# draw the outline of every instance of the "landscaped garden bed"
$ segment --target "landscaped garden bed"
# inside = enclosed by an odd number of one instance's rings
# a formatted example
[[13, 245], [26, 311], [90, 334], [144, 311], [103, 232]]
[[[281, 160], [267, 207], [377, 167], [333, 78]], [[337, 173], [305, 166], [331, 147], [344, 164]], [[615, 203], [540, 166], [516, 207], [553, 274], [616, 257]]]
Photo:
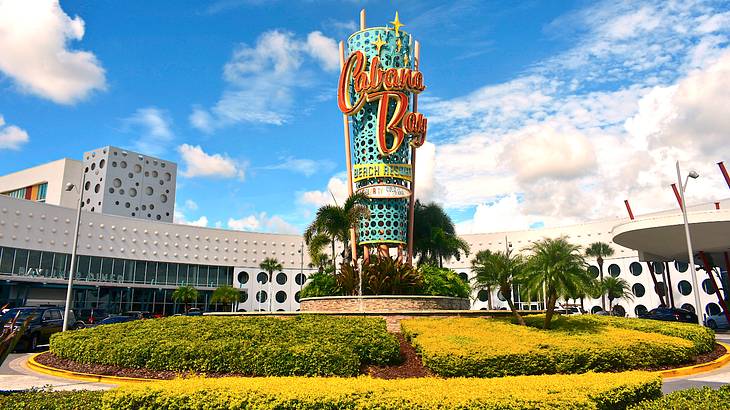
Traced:
[[[618, 374], [606, 374], [592, 373], [581, 375], [523, 376], [496, 379], [472, 379], [462, 378], [446, 379], [432, 378], [385, 380], [366, 377], [350, 378], [309, 378], [295, 377], [203, 379], [199, 378], [130, 385], [106, 392], [62, 393], [27, 393], [0, 397], [0, 409], [90, 409], [97, 408], [126, 410], [148, 408], [172, 410], [193, 409], [336, 409], [343, 408], [378, 409], [623, 409], [629, 404], [661, 397], [661, 382], [657, 376], [646, 372], [629, 372]], [[72, 407], [77, 395], [81, 406]]]
[[[674, 324], [641, 320], [588, 316], [560, 318], [554, 322], [552, 331], [530, 326], [519, 326], [506, 321], [463, 318], [435, 319], [428, 318], [403, 320], [401, 323], [405, 334], [422, 356], [424, 365], [440, 376], [493, 377], [527, 374], [581, 373], [590, 371], [613, 372], [634, 369], [654, 369], [691, 363], [700, 355], [712, 352], [714, 348], [714, 333], [700, 326], [688, 324]], [[537, 326], [543, 317], [527, 318], [528, 323]]]
[[304, 315], [293, 318], [179, 317], [124, 323], [55, 334], [50, 342], [50, 353], [61, 359], [67, 359], [79, 364], [108, 366], [178, 373], [233, 374], [252, 376], [324, 375], [353, 376], [359, 374], [364, 366], [393, 364], [400, 360], [399, 343], [395, 336], [387, 332], [385, 320], [378, 318], [329, 317]]

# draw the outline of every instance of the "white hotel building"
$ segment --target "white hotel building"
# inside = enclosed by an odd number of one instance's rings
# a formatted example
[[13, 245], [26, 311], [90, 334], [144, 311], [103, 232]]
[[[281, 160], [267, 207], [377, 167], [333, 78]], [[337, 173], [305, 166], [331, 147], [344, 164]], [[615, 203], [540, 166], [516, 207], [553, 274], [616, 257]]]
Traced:
[[[244, 291], [238, 308], [246, 311], [267, 310], [293, 311], [298, 309], [299, 292], [312, 272], [302, 236], [237, 231], [173, 224], [177, 164], [109, 146], [85, 153], [82, 161], [62, 159], [0, 177], [0, 303], [15, 306], [64, 303], [79, 191], [64, 189], [70, 183], [82, 188], [83, 198], [78, 250], [78, 265], [74, 290], [74, 308], [101, 307], [113, 312], [143, 310], [168, 315], [183, 309], [171, 300], [171, 293], [181, 285], [194, 285], [201, 293], [197, 305], [204, 310], [217, 309], [209, 301], [211, 292], [221, 285], [231, 285]], [[605, 274], [625, 279], [632, 286], [633, 300], [615, 300], [629, 315], [658, 306], [660, 302], [646, 263], [639, 261], [637, 252], [612, 243], [614, 226], [627, 222], [629, 218], [612, 218], [571, 226], [534, 230], [463, 235], [474, 253], [480, 250], [522, 249], [534, 240], [565, 235], [571, 242], [584, 246], [599, 241], [611, 244], [617, 253], [604, 262]], [[655, 274], [661, 292], [678, 307], [693, 307], [694, 293], [699, 290], [704, 312], [718, 313], [721, 309], [705, 272], [698, 272], [702, 289], [693, 289], [687, 263], [654, 262]], [[265, 257], [276, 257], [285, 269], [274, 274], [272, 284], [258, 266]], [[468, 258], [447, 263], [465, 278], [471, 277]], [[472, 309], [485, 309], [488, 305], [486, 291], [474, 291]], [[498, 309], [506, 306], [495, 290], [491, 307]], [[600, 300], [584, 300], [586, 311], [600, 308]], [[538, 303], [522, 302], [524, 309], [539, 309]], [[713, 204], [691, 208], [713, 210]], [[591, 260], [591, 270], [597, 276], [596, 262]], [[722, 207], [730, 207], [730, 201], [724, 201]]]

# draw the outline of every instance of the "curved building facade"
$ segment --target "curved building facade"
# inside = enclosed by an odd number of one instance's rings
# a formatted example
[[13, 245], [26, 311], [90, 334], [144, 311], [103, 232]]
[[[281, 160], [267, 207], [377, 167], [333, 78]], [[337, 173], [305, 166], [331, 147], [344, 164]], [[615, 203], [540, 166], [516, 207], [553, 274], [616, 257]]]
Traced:
[[[118, 191], [104, 197], [100, 190], [95, 197], [102, 206], [91, 211], [89, 202], [81, 213], [78, 252], [78, 265], [74, 289], [74, 308], [102, 307], [113, 313], [139, 309], [165, 315], [182, 312], [182, 306], [172, 300], [172, 292], [181, 285], [195, 286], [200, 292], [199, 300], [191, 305], [207, 310], [229, 309], [209, 302], [211, 294], [218, 286], [231, 285], [242, 291], [242, 300], [235, 309], [249, 311], [296, 311], [299, 307], [299, 292], [314, 270], [308, 267], [309, 259], [301, 236], [238, 231], [182, 225], [163, 221], [175, 210], [165, 202], [159, 204], [163, 214], [132, 214], [129, 208], [116, 206]], [[87, 164], [71, 160], [61, 160], [0, 177], [0, 193], [15, 192], [23, 187], [46, 184], [48, 195], [42, 200], [22, 199], [15, 195], [0, 195], [0, 303], [13, 306], [63, 303], [69, 271], [78, 197], [70, 199], [62, 186], [86, 179]], [[694, 302], [694, 292], [699, 292], [705, 314], [719, 313], [720, 309], [713, 288], [704, 272], [697, 272], [703, 289], [692, 289], [689, 266], [681, 262], [652, 262], [652, 274], [647, 263], [639, 261], [637, 252], [612, 243], [612, 229], [629, 219], [613, 218], [564, 227], [522, 231], [461, 235], [469, 244], [473, 254], [482, 249], [522, 251], [533, 241], [548, 237], [566, 236], [570, 241], [584, 247], [597, 241], [610, 243], [616, 252], [604, 261], [604, 274], [625, 279], [631, 286], [633, 299], [613, 301], [632, 316], [660, 305], [660, 293], [666, 303], [691, 309]], [[474, 290], [472, 309], [506, 308], [506, 304], [498, 293]], [[275, 257], [283, 264], [283, 271], [274, 273], [271, 281], [258, 266], [266, 257]], [[447, 265], [469, 281], [473, 277], [468, 259], [446, 261]], [[524, 309], [541, 309], [541, 301], [517, 297], [518, 305]], [[110, 165], [116, 147], [94, 150]], [[600, 309], [600, 299], [585, 299], [582, 304], [588, 312]], [[166, 189], [167, 198], [174, 198], [174, 185], [161, 184], [151, 181]], [[109, 209], [118, 209], [117, 214], [104, 212], [106, 200], [115, 201]], [[138, 158], [143, 164], [147, 157], [125, 151], [127, 157]], [[595, 260], [589, 260], [590, 270], [597, 277], [598, 269]], [[115, 174], [106, 189], [115, 187], [114, 178], [123, 178]], [[136, 175], [128, 176], [127, 186], [135, 182]], [[95, 176], [100, 186], [108, 177]], [[165, 170], [176, 169], [174, 164], [166, 162]], [[713, 209], [713, 205], [702, 205], [695, 209]], [[722, 208], [730, 207], [730, 201], [723, 201]], [[148, 207], [154, 201], [138, 201]], [[143, 175], [136, 182], [145, 183]], [[579, 305], [581, 301], [567, 301]]]

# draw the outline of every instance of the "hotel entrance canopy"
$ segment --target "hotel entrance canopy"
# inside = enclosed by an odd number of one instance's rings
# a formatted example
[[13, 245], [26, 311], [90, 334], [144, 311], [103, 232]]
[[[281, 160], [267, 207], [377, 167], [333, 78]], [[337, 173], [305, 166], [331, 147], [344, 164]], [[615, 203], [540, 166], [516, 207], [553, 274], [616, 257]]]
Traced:
[[[687, 248], [682, 214], [678, 211], [674, 214], [667, 214], [641, 218], [614, 227], [612, 233], [614, 242], [621, 246], [638, 251], [639, 259], [643, 261], [676, 261], [688, 262]], [[693, 248], [696, 258], [697, 252], [703, 251], [712, 265], [726, 268], [724, 252], [730, 252], [730, 209], [711, 210], [688, 212], [689, 226]], [[701, 260], [695, 259], [700, 264]]]

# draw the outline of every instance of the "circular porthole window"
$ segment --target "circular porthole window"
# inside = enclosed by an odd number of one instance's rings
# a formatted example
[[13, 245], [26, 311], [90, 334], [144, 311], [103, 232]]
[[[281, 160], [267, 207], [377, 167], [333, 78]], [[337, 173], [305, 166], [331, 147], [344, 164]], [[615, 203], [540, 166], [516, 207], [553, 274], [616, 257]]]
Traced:
[[488, 299], [489, 293], [485, 290], [483, 289], [478, 292], [478, 298], [481, 302], [485, 302], [489, 300]]
[[259, 272], [257, 275], [257, 279], [258, 283], [262, 284], [266, 284], [268, 281], [268, 274], [265, 272]]
[[629, 266], [630, 273], [635, 276], [638, 276], [643, 272], [643, 268], [641, 264], [637, 262], [632, 262]]
[[250, 280], [249, 275], [246, 271], [242, 271], [241, 273], [240, 271], [237, 278], [239, 283], [244, 284], [245, 284]]
[[620, 275], [621, 271], [620, 267], [616, 264], [612, 264], [608, 266], [608, 271], [611, 277], [617, 277]]
[[267, 301], [268, 300], [268, 296], [266, 292], [262, 290], [260, 290], [256, 295], [256, 301], [260, 303], [263, 303]]
[[287, 296], [286, 292], [282, 291], [278, 291], [276, 294], [275, 298], [277, 303], [283, 303], [286, 301], [287, 297]]
[[599, 277], [600, 273], [599, 268], [596, 266], [592, 265], [588, 267], [588, 272], [593, 279], [597, 279]]
[[640, 297], [644, 296], [645, 292], [645, 289], [643, 285], [639, 283], [637, 283], [632, 286], [632, 292], [636, 297]]
[[297, 285], [302, 286], [306, 281], [306, 276], [302, 273], [300, 273], [295, 276], [295, 281]]
[[685, 296], [690, 295], [692, 291], [692, 286], [689, 281], [685, 280], [681, 280], [678, 284], [677, 286], [680, 293]]
[[276, 280], [277, 284], [282, 285], [286, 284], [287, 280], [287, 276], [285, 273], [281, 272], [279, 272], [276, 276]]

